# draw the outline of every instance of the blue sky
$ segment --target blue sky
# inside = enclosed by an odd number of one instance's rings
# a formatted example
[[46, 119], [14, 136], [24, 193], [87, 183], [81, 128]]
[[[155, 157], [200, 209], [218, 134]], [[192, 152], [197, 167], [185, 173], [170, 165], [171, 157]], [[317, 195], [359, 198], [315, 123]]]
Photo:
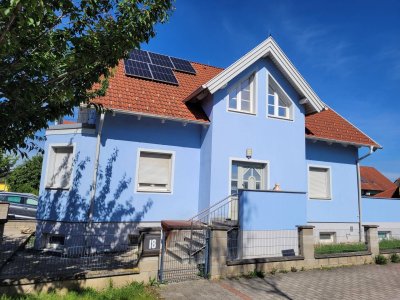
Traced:
[[384, 147], [365, 160], [362, 164], [375, 166], [392, 180], [400, 176], [400, 23], [400, 1], [287, 1], [283, 0], [253, 1], [214, 1], [178, 0], [175, 4], [175, 10], [168, 23], [157, 27], [157, 36], [147, 45], [142, 45], [144, 49], [222, 67], [228, 66], [272, 34], [283, 50], [321, 98], [326, 103], [374, 139]]

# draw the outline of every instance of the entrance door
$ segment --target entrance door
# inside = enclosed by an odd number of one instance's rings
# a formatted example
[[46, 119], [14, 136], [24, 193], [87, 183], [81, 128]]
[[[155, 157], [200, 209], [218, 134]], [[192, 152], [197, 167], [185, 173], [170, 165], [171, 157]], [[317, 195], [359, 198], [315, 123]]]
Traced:
[[[237, 161], [233, 161], [231, 168], [231, 194], [237, 194], [239, 189], [260, 190], [267, 188], [266, 183], [267, 171], [266, 164], [260, 163], [245, 162]], [[238, 216], [238, 201], [237, 197], [232, 197], [233, 201], [231, 202], [230, 217], [233, 220], [237, 220]]]

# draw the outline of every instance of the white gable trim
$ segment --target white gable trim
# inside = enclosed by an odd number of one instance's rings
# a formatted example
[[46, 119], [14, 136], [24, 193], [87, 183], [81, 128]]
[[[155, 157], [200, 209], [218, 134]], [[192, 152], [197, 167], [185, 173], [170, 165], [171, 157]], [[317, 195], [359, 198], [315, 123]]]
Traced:
[[301, 75], [271, 36], [263, 42], [231, 65], [215, 77], [202, 86], [203, 89], [206, 89], [212, 94], [225, 86], [229, 82], [250, 66], [260, 59], [269, 56], [277, 65], [282, 72], [304, 98], [307, 98], [314, 111], [319, 112], [325, 108], [326, 106]]

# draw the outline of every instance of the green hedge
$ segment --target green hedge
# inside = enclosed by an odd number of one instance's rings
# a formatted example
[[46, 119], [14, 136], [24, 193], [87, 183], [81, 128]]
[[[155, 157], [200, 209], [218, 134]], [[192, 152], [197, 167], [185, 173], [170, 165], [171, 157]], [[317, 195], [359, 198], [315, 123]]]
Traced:
[[379, 248], [380, 250], [393, 249], [400, 249], [400, 239], [385, 239], [380, 241], [379, 242]]

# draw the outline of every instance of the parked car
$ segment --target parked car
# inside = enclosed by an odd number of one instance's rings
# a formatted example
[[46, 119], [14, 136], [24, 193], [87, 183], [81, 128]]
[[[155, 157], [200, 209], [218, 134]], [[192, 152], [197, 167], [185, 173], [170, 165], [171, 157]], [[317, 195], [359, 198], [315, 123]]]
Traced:
[[36, 214], [38, 202], [38, 198], [36, 195], [24, 193], [0, 192], [0, 201], [10, 202], [10, 205], [8, 215], [8, 219], [18, 219], [22, 220], [31, 219], [36, 219]]

